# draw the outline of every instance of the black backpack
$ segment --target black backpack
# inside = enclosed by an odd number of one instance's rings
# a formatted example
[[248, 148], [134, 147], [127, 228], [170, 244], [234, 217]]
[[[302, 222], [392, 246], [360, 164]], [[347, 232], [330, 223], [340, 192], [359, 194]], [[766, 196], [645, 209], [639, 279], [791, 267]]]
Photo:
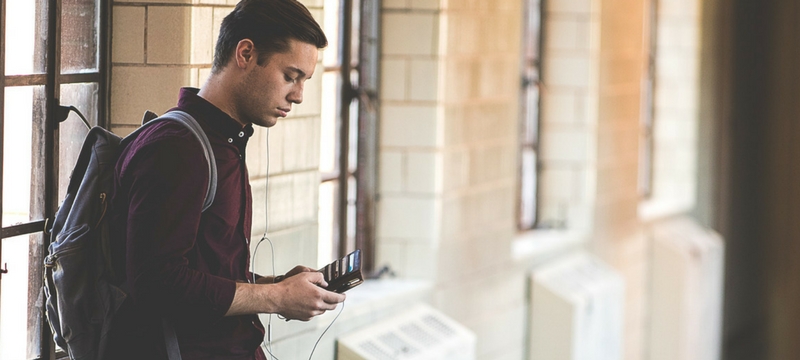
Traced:
[[[121, 152], [148, 125], [165, 120], [173, 120], [185, 125], [202, 143], [209, 169], [210, 179], [203, 210], [207, 209], [213, 201], [216, 190], [217, 173], [213, 152], [209, 141], [204, 132], [194, 118], [182, 111], [172, 111], [158, 118], [151, 112], [146, 113], [142, 126], [126, 137], [122, 138], [100, 127], [92, 127], [85, 139], [71, 177], [65, 198], [57, 212], [50, 233], [50, 243], [44, 263], [44, 293], [46, 297], [46, 314], [56, 343], [67, 352], [72, 360], [106, 359], [109, 328], [117, 311], [127, 296], [126, 292], [113, 280], [109, 230], [106, 217], [113, 185], [115, 166]], [[173, 329], [165, 322], [165, 336], [170, 360], [181, 358]]]

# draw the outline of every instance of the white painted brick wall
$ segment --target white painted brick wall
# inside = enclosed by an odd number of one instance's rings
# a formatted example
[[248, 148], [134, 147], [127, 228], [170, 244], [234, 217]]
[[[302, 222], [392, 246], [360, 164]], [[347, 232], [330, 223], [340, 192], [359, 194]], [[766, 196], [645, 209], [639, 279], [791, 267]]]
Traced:
[[409, 12], [402, 13], [384, 13], [382, 21], [384, 31], [382, 35], [383, 53], [386, 55], [423, 55], [432, 56], [435, 54], [437, 45], [436, 18], [433, 13]]
[[380, 133], [381, 146], [386, 147], [421, 147], [432, 148], [437, 146], [438, 130], [438, 126], [437, 107], [426, 105], [387, 105], [381, 106], [381, 122]]
[[115, 6], [113, 10], [113, 37], [112, 42], [114, 45], [112, 49], [112, 62], [121, 63], [144, 63], [145, 7], [141, 6]]
[[378, 207], [378, 217], [380, 218], [377, 231], [379, 238], [434, 238], [437, 236], [438, 224], [437, 201], [426, 197], [415, 198], [394, 196], [387, 195], [383, 196]]
[[665, 0], [659, 2], [657, 26], [656, 61], [654, 109], [654, 144], [652, 196], [641, 206], [644, 216], [661, 216], [678, 213], [691, 209], [695, 203], [696, 180], [697, 135], [699, 110], [698, 104], [699, 64], [700, 51], [698, 10], [701, 4], [696, 0]]
[[147, 10], [147, 48], [146, 61], [150, 64], [207, 64], [211, 62], [212, 10], [208, 7], [149, 6]]
[[[128, 125], [139, 126], [144, 111], [148, 109], [160, 114], [166, 111], [177, 103], [180, 87], [190, 85], [191, 79], [191, 68], [173, 67], [114, 66], [112, 70], [111, 99], [111, 121], [113, 125]], [[158, 87], [153, 84], [154, 79], [158, 79]]]
[[426, 59], [412, 59], [410, 62], [410, 73], [408, 86], [410, 91], [408, 99], [412, 101], [436, 101], [438, 98], [438, 70], [439, 64], [436, 60]]
[[408, 89], [409, 87], [408, 70], [409, 66], [408, 61], [404, 58], [385, 57], [381, 62], [381, 90], [380, 95], [383, 100], [396, 101], [404, 101], [409, 99]]

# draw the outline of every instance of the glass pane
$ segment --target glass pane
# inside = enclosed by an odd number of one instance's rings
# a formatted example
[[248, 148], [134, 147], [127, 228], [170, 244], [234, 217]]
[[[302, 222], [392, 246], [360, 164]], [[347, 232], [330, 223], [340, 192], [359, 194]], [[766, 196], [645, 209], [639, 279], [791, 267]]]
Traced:
[[340, 254], [336, 257], [344, 257], [346, 254], [355, 250], [356, 216], [356, 198], [357, 194], [356, 185], [356, 180], [354, 176], [350, 176], [348, 179], [348, 192], [347, 221], [347, 249], [344, 254]]
[[525, 55], [527, 60], [534, 61], [539, 58], [539, 47], [541, 23], [541, 4], [539, 0], [528, 0], [528, 7], [526, 17], [526, 33], [524, 36], [526, 40]]
[[318, 237], [318, 267], [322, 267], [331, 262], [334, 257], [334, 233], [336, 228], [335, 223], [335, 207], [336, 181], [328, 181], [320, 184], [319, 193], [319, 205], [318, 220], [319, 226]]
[[353, 172], [356, 170], [358, 161], [357, 155], [358, 137], [359, 101], [352, 101], [350, 105], [350, 121], [348, 138], [349, 136], [348, 161], [348, 171]]
[[640, 195], [644, 197], [649, 197], [652, 195], [653, 185], [653, 159], [654, 155], [653, 142], [653, 136], [651, 131], [640, 136], [639, 157], [639, 181], [638, 186]]
[[41, 74], [45, 72], [45, 48], [47, 36], [47, 23], [44, 18], [47, 13], [46, 0], [6, 0], [6, 29], [8, 33], [5, 37], [6, 54], [5, 63], [5, 75]]
[[324, 72], [322, 82], [322, 97], [320, 145], [320, 172], [324, 173], [335, 172], [337, 161], [336, 156], [338, 140], [336, 121], [338, 117], [339, 102], [340, 94], [339, 90], [340, 86], [340, 76], [335, 72]]
[[[84, 138], [89, 131], [77, 114], [71, 112], [68, 118], [59, 126], [59, 169], [58, 200], [63, 199], [66, 194], [66, 190], [71, 172], [77, 160]], [[80, 84], [66, 84], [61, 86], [61, 104], [65, 106], [74, 105], [86, 118], [92, 126], [97, 126], [98, 87], [97, 83], [82, 83]]]
[[99, 16], [99, 0], [63, 0], [62, 4], [61, 41], [61, 73], [70, 73], [93, 72], [98, 70]]
[[521, 198], [520, 203], [520, 228], [524, 230], [532, 229], [536, 223], [537, 211], [537, 206], [536, 189], [538, 180], [536, 162], [536, 153], [530, 148], [526, 148], [522, 150], [521, 162], [521, 175], [520, 194]]
[[35, 87], [11, 87], [5, 89], [4, 135], [3, 158], [3, 217], [2, 226], [6, 226], [26, 222], [31, 219], [30, 215], [32, 184], [31, 179], [32, 171], [33, 119], [41, 117], [44, 111], [44, 93], [42, 85]]
[[523, 145], [528, 145], [537, 146], [538, 142], [539, 122], [539, 117], [540, 113], [539, 108], [539, 91], [538, 84], [532, 83], [524, 90], [524, 125], [524, 130], [522, 142]]
[[26, 346], [28, 338], [28, 293], [29, 289], [28, 266], [28, 253], [31, 234], [2, 239], [3, 249], [2, 258], [0, 264], [7, 264], [9, 272], [3, 275], [0, 285], [0, 329], [0, 360], [15, 360], [28, 358]]
[[350, 57], [352, 66], [357, 67], [359, 62], [360, 42], [360, 22], [361, 16], [360, 5], [361, 1], [355, 0], [351, 2], [353, 3], [352, 19], [351, 44], [351, 53]]
[[325, 50], [323, 52], [323, 65], [326, 67], [338, 66], [340, 59], [339, 53], [340, 49], [339, 43], [340, 9], [341, 0], [325, 0], [324, 5], [324, 30], [329, 43]]

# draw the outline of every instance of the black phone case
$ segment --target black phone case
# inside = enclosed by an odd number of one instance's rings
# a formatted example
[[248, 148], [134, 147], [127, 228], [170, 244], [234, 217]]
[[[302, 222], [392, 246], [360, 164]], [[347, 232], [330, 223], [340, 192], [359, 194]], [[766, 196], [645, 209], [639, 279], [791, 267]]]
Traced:
[[325, 280], [328, 284], [327, 290], [339, 293], [342, 293], [362, 283], [363, 279], [361, 271], [361, 265], [360, 250], [356, 250], [342, 258], [331, 263], [319, 270], [323, 275]]

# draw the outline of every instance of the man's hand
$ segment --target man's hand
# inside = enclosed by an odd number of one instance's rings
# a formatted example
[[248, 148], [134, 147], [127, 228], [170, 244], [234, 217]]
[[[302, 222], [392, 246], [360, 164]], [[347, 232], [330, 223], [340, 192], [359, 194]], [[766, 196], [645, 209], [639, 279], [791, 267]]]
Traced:
[[335, 309], [337, 304], [345, 301], [345, 295], [328, 291], [324, 289], [328, 285], [324, 280], [322, 273], [304, 266], [296, 266], [286, 274], [284, 279], [278, 283], [258, 284], [237, 283], [233, 301], [225, 316], [265, 313], [277, 313], [289, 319], [294, 319], [306, 321], [327, 311]]
[[304, 266], [298, 265], [284, 275], [275, 277], [271, 276], [263, 276], [259, 278], [256, 282], [258, 284], [271, 284], [279, 282], [286, 278], [305, 272], [317, 272], [317, 270]]
[[277, 288], [277, 293], [276, 304], [278, 308], [277, 313], [288, 319], [295, 319], [303, 321], [307, 321], [314, 317], [322, 314], [326, 311], [335, 309], [337, 305], [345, 300], [345, 295], [328, 291], [323, 288], [329, 285], [325, 282], [322, 274], [316, 271], [303, 271], [290, 275], [291, 271], [287, 274], [287, 279], [273, 286]]

